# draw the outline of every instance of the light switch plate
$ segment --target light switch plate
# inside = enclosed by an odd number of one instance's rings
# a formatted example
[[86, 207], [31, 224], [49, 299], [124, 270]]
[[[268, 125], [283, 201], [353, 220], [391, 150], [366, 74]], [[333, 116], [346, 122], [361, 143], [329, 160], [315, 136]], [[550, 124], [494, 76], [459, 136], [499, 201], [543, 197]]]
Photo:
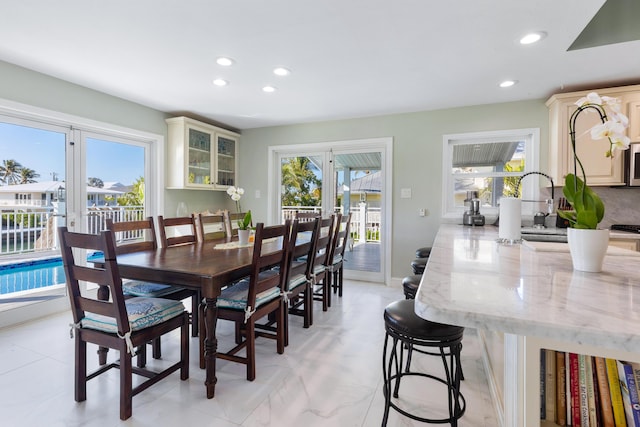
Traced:
[[403, 198], [411, 198], [412, 196], [411, 188], [402, 188], [401, 191], [400, 197]]
[[261, 198], [261, 191], [259, 190], [255, 190], [255, 198], [257, 199]]

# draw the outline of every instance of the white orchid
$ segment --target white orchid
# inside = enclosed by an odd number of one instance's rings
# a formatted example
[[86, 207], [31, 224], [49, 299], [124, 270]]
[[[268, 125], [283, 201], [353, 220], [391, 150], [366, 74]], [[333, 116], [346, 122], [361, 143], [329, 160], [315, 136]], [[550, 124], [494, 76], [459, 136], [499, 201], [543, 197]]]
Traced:
[[[231, 186], [227, 189], [227, 193], [236, 204], [236, 208], [238, 213], [242, 212], [241, 211], [240, 203], [239, 202], [244, 194], [244, 189], [240, 187]], [[237, 222], [240, 229], [244, 230], [248, 229], [251, 222], [251, 211], [249, 210], [245, 215], [243, 219], [239, 219]]]

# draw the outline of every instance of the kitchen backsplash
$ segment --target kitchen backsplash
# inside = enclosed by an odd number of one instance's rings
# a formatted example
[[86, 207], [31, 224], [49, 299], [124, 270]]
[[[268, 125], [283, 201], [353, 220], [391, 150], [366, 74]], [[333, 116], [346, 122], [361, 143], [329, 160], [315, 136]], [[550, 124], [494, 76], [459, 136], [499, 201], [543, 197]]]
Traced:
[[[605, 205], [605, 215], [600, 225], [601, 228], [608, 228], [613, 224], [640, 224], [640, 187], [622, 187], [618, 188], [612, 187], [591, 187], [601, 198]], [[555, 194], [556, 198], [554, 207], [558, 207], [558, 198], [562, 196], [562, 187], [555, 187]], [[543, 191], [547, 191], [546, 197], [550, 197], [550, 190], [544, 188]]]

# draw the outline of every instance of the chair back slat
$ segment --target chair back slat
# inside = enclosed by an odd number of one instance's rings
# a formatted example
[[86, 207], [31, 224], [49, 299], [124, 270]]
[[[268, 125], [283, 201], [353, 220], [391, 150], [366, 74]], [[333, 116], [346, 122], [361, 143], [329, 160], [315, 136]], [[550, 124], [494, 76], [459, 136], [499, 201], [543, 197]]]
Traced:
[[[109, 230], [104, 231], [97, 235], [69, 232], [67, 227], [59, 227], [59, 234], [61, 251], [74, 321], [74, 323], [79, 323], [85, 316], [85, 312], [95, 313], [114, 318], [120, 334], [124, 334], [130, 330], [122, 289], [122, 283], [117, 264], [113, 232]], [[104, 256], [104, 269], [89, 266], [77, 260], [73, 250], [100, 251]], [[87, 292], [87, 295], [82, 295], [79, 281], [86, 281], [107, 288], [111, 297], [111, 301], [105, 300], [99, 300], [90, 296], [94, 292]]]
[[[252, 267], [247, 303], [248, 306], [255, 307], [257, 294], [276, 287], [283, 291], [286, 263], [286, 257], [288, 246], [289, 232], [291, 224], [289, 220], [283, 225], [278, 225], [265, 227], [263, 223], [257, 223], [253, 252]], [[268, 239], [278, 239], [274, 242], [263, 242]], [[267, 272], [261, 275], [260, 272]]]
[[335, 216], [333, 214], [330, 218], [320, 219], [320, 223], [315, 251], [314, 263], [314, 267], [320, 265], [325, 265], [331, 251], [331, 246], [333, 235], [333, 227]]
[[[160, 241], [164, 248], [168, 247], [186, 244], [194, 244], [197, 240], [195, 217], [193, 214], [188, 217], [166, 218], [162, 216], [158, 216], [158, 225], [160, 237]], [[171, 231], [172, 233], [168, 235], [167, 231]], [[177, 231], [181, 234], [176, 234]], [[182, 234], [184, 232], [187, 234]]]
[[116, 254], [124, 254], [149, 250], [153, 250], [157, 249], [157, 242], [154, 222], [152, 217], [148, 217], [143, 220], [115, 222], [110, 218], [106, 219], [106, 228], [112, 231], [115, 239]]
[[[287, 268], [285, 281], [287, 291], [288, 287], [290, 279], [300, 274], [304, 275], [308, 279], [310, 278], [313, 266], [314, 257], [320, 223], [320, 219], [317, 217], [310, 221], [306, 221], [302, 222], [298, 219], [294, 220], [291, 230], [291, 236], [289, 242], [289, 251], [287, 255]], [[294, 262], [299, 259], [304, 259], [304, 262]]]
[[207, 214], [199, 213], [197, 219], [198, 240], [200, 241], [215, 240], [227, 238], [227, 230], [225, 218], [225, 213]]

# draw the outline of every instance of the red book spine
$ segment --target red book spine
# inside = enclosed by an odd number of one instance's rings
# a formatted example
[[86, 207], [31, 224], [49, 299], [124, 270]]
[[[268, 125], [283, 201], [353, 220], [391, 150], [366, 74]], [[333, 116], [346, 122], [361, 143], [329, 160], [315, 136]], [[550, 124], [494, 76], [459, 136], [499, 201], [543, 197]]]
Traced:
[[569, 353], [570, 369], [570, 386], [571, 394], [572, 416], [572, 427], [581, 427], [580, 399], [579, 378], [579, 368], [578, 355], [574, 353]]

